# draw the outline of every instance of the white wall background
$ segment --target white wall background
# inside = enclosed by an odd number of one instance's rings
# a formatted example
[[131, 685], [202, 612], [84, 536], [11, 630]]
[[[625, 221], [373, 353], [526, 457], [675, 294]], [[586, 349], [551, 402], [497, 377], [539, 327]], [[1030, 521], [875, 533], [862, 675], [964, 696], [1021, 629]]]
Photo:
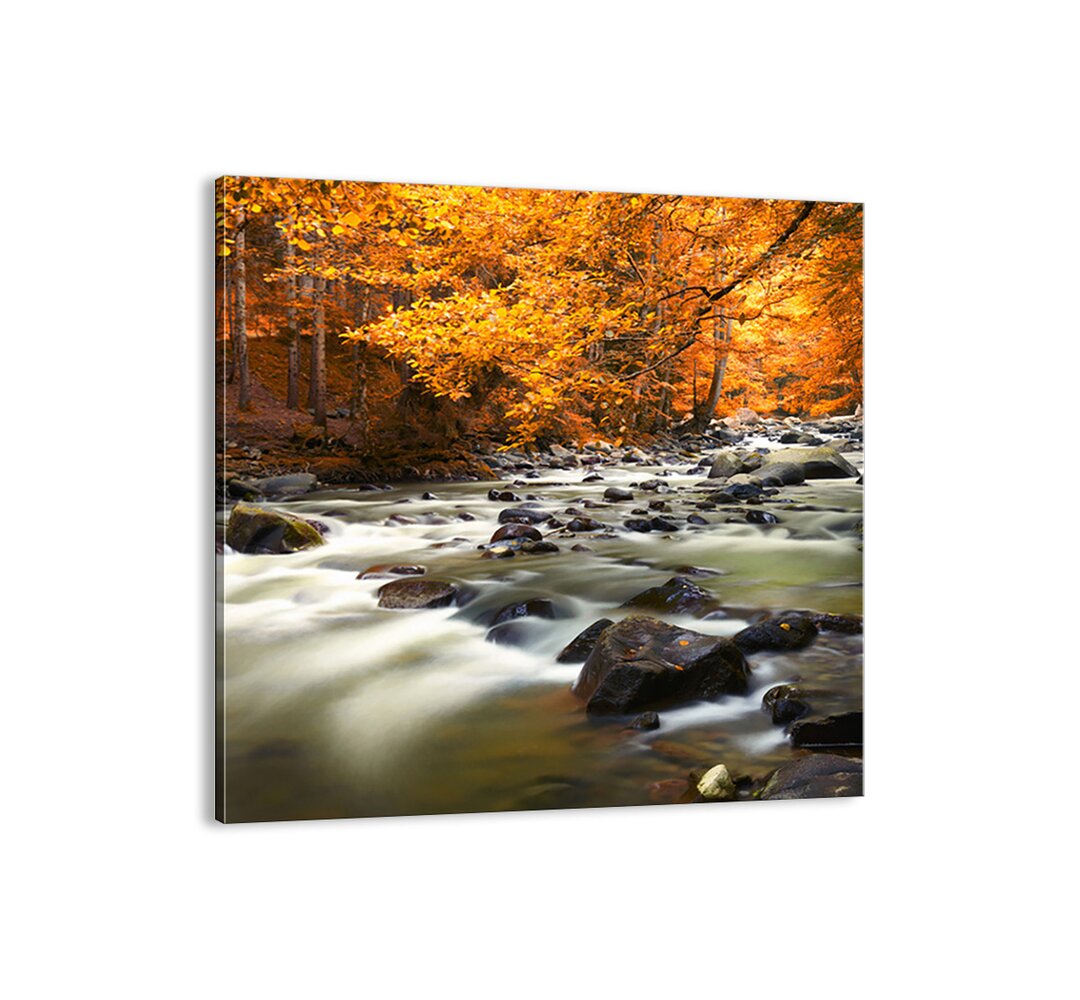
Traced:
[[[1056, 996], [1066, 992], [1074, 826], [1060, 812], [1074, 797], [1076, 481], [1060, 458], [1075, 429], [1076, 252], [1074, 15], [1066, 5], [868, 4], [563, 4], [534, 5], [63, 5], [8, 11], [5, 50], [4, 318], [6, 647], [2, 720], [9, 959], [0, 973], [15, 997], [834, 996]], [[209, 326], [211, 178], [223, 172], [861, 200], [867, 203], [868, 552], [868, 796], [860, 801], [357, 821], [222, 828], [210, 821], [211, 416]]]

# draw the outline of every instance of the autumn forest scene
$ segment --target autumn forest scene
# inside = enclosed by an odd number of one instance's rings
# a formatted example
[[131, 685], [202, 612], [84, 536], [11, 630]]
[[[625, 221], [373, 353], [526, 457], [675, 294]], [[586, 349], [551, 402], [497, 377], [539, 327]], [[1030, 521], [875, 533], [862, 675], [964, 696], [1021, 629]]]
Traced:
[[863, 206], [858, 203], [224, 176], [215, 187], [218, 602], [218, 818], [229, 822], [616, 805], [691, 804], [862, 794]]

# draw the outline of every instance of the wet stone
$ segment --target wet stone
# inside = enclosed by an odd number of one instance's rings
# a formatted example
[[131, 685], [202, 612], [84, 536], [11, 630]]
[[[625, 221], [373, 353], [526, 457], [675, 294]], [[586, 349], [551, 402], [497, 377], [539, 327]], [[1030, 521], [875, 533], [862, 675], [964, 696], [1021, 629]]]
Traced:
[[863, 764], [861, 760], [827, 753], [813, 753], [784, 765], [772, 775], [759, 796], [760, 800], [805, 799], [826, 797], [857, 796], [863, 795]]
[[846, 634], [861, 634], [863, 630], [863, 618], [858, 615], [815, 614], [810, 617], [818, 630], [836, 632]]
[[793, 685], [778, 685], [768, 690], [762, 698], [762, 708], [771, 718], [774, 724], [783, 725], [794, 721], [809, 713], [810, 707], [799, 688]]
[[358, 574], [356, 579], [364, 579], [391, 576], [423, 576], [426, 572], [426, 568], [420, 565], [402, 564], [378, 564], [369, 567]]
[[460, 597], [458, 585], [445, 581], [433, 579], [403, 579], [384, 584], [378, 591], [379, 597], [378, 606], [382, 608], [401, 609], [420, 609], [444, 607], [452, 604]]
[[556, 605], [549, 598], [534, 598], [524, 601], [516, 602], [506, 605], [497, 611], [491, 621], [492, 627], [512, 620], [527, 617], [538, 617], [548, 619], [555, 619], [558, 615]]
[[513, 522], [504, 524], [492, 534], [490, 541], [495, 542], [516, 539], [528, 539], [539, 541], [544, 537], [536, 528], [526, 524]]
[[848, 712], [819, 719], [805, 720], [794, 724], [791, 729], [792, 746], [803, 748], [861, 746], [863, 742], [863, 712]]
[[622, 714], [635, 710], [700, 699], [714, 699], [725, 694], [745, 694], [749, 670], [744, 657], [730, 640], [698, 633], [643, 616], [632, 616], [602, 631], [571, 690], [577, 697], [586, 702], [586, 711], [591, 714]]
[[573, 663], [584, 662], [588, 657], [598, 638], [606, 628], [613, 624], [612, 620], [604, 618], [591, 624], [574, 638], [556, 657], [556, 661], [560, 663]]
[[809, 645], [817, 635], [817, 629], [808, 617], [788, 615], [770, 619], [747, 627], [736, 634], [732, 639], [743, 653], [748, 655], [763, 650], [780, 651], [799, 649]]
[[500, 524], [511, 523], [534, 524], [550, 520], [552, 514], [533, 508], [520, 506], [502, 510], [499, 515], [498, 520]]
[[670, 614], [689, 614], [700, 615], [717, 609], [721, 603], [712, 595], [684, 577], [675, 576], [659, 586], [648, 588], [625, 602], [621, 607]]
[[566, 524], [566, 528], [572, 532], [589, 532], [602, 530], [606, 527], [603, 523], [588, 517], [575, 517]]
[[772, 524], [779, 523], [777, 516], [767, 511], [755, 510], [748, 510], [745, 516], [747, 523], [762, 524]]

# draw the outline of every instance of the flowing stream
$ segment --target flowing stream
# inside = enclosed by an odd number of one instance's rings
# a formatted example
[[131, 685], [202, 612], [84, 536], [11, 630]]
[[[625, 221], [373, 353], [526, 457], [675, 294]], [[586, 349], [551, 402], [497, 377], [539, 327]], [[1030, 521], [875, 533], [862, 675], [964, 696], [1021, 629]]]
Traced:
[[[724, 523], [740, 505], [697, 511], [693, 504], [722, 485], [699, 486], [708, 468], [689, 472], [686, 460], [679, 465], [635, 465], [543, 470], [537, 478], [519, 481], [400, 485], [384, 492], [326, 489], [271, 506], [317, 520], [329, 528], [324, 546], [289, 555], [223, 554], [225, 780], [228, 821], [240, 821], [641, 804], [657, 801], [651, 784], [687, 776], [689, 769], [725, 762], [732, 774], [760, 778], [793, 756], [784, 732], [761, 708], [761, 696], [771, 686], [797, 679], [815, 689], [815, 714], [861, 708], [862, 637], [824, 632], [805, 650], [753, 654], [750, 693], [663, 711], [656, 731], [627, 731], [628, 718], [589, 718], [569, 690], [581, 664], [557, 664], [558, 651], [593, 620], [625, 617], [622, 602], [689, 565], [720, 573], [693, 581], [720, 599], [725, 618], [665, 617], [667, 621], [710, 634], [733, 636], [758, 611], [795, 609], [862, 614], [862, 487], [853, 480], [815, 480], [782, 489], [755, 509], [777, 514], [779, 524]], [[493, 485], [539, 499], [542, 508], [558, 515], [587, 498], [599, 503], [611, 485], [634, 489], [635, 499], [584, 512], [615, 527], [653, 499], [667, 500], [680, 531], [664, 534], [619, 530], [616, 538], [566, 537], [539, 525], [561, 551], [496, 560], [482, 558], [477, 546], [488, 542], [507, 503], [487, 499]], [[378, 563], [415, 563], [426, 567], [426, 576], [465, 585], [477, 595], [463, 607], [416, 610], [380, 610], [377, 591], [389, 578], [357, 579], [358, 573]], [[487, 642], [488, 622], [499, 607], [533, 597], [551, 598], [562, 618], [522, 620], [520, 645]], [[660, 474], [670, 493], [642, 493], [633, 486]], [[419, 524], [386, 524], [393, 515], [407, 515]], [[687, 525], [688, 512], [705, 516], [708, 525]], [[861, 453], [844, 454], [861, 470]], [[604, 480], [582, 483], [595, 470]], [[420, 499], [430, 489], [439, 499]]]

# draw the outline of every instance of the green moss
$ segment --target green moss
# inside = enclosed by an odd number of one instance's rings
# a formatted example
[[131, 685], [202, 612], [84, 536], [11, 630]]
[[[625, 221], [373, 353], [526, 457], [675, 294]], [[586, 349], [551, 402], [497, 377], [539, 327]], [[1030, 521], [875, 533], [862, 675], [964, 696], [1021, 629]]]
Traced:
[[309, 522], [297, 516], [267, 509], [243, 502], [238, 502], [230, 514], [226, 532], [226, 541], [230, 547], [237, 551], [252, 553], [290, 553], [326, 544], [316, 528]]

